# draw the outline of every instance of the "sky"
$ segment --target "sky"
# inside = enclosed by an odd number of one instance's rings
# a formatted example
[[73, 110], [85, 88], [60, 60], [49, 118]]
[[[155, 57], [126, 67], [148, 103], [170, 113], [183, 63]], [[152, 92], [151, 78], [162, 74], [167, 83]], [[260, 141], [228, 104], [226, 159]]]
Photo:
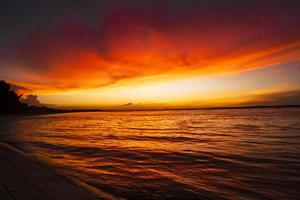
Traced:
[[143, 1], [139, 0], [79, 1], [28, 1], [2, 0], [0, 6], [0, 78], [11, 83], [24, 98], [37, 103], [55, 107], [70, 108], [97, 108], [120, 109], [161, 108], [180, 108], [226, 106], [271, 105], [300, 105], [300, 1], [279, 1], [253, 0], [249, 1], [193, 0], [161, 0]]

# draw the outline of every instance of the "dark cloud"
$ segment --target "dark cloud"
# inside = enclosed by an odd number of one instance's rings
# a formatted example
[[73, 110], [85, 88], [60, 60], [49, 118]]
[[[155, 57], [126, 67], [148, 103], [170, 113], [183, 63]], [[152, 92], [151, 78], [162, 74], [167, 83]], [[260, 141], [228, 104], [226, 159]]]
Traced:
[[12, 90], [13, 90], [17, 93], [21, 95], [24, 94], [26, 94], [32, 92], [31, 90], [25, 87], [19, 85], [11, 84], [10, 85]]

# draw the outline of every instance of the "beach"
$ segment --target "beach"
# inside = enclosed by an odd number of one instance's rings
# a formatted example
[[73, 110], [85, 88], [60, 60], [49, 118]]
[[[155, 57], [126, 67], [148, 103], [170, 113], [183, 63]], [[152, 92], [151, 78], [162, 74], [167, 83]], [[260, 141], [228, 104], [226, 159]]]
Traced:
[[66, 199], [79, 200], [88, 199], [92, 200], [103, 199], [78, 183], [76, 183], [70, 179], [60, 175], [56, 172], [44, 165], [32, 159], [27, 155], [8, 144], [4, 143], [0, 143], [0, 158], [1, 162], [0, 169], [0, 200], [43, 200]]
[[12, 132], [14, 132], [14, 123], [19, 120], [25, 119], [31, 116], [37, 116], [30, 114], [23, 114], [19, 115], [4, 115], [0, 117], [0, 200], [51, 200], [56, 199], [58, 200], [63, 199], [82, 200], [115, 199], [114, 197], [104, 193], [103, 192], [84, 183], [66, 176], [57, 172], [57, 171], [40, 160], [39, 160], [25, 152], [19, 147], [20, 143], [13, 142], [9, 139]]

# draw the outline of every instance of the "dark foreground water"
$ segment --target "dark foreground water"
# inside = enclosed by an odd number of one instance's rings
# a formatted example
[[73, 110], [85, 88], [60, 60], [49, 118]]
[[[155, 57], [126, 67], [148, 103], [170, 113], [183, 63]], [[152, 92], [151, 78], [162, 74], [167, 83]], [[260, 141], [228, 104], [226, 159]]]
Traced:
[[224, 110], [174, 111], [118, 112], [79, 113], [48, 115], [22, 118], [10, 124], [9, 140], [19, 144], [27, 152], [45, 161], [64, 174], [95, 187], [104, 192], [127, 199], [263, 199], [289, 199], [300, 199], [300, 109], [292, 108], [284, 109], [246, 109]]

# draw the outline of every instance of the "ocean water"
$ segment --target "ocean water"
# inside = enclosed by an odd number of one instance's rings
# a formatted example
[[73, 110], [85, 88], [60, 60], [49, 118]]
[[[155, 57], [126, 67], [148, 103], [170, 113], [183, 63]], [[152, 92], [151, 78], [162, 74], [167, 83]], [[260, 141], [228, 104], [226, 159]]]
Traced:
[[59, 172], [96, 188], [117, 198], [132, 199], [239, 199], [243, 200], [258, 199], [274, 199], [283, 200], [300, 199], [300, 108], [281, 108], [279, 109], [242, 109], [171, 111], [108, 112], [74, 113], [23, 117], [9, 123], [7, 140], [17, 144], [25, 151], [49, 164]]

